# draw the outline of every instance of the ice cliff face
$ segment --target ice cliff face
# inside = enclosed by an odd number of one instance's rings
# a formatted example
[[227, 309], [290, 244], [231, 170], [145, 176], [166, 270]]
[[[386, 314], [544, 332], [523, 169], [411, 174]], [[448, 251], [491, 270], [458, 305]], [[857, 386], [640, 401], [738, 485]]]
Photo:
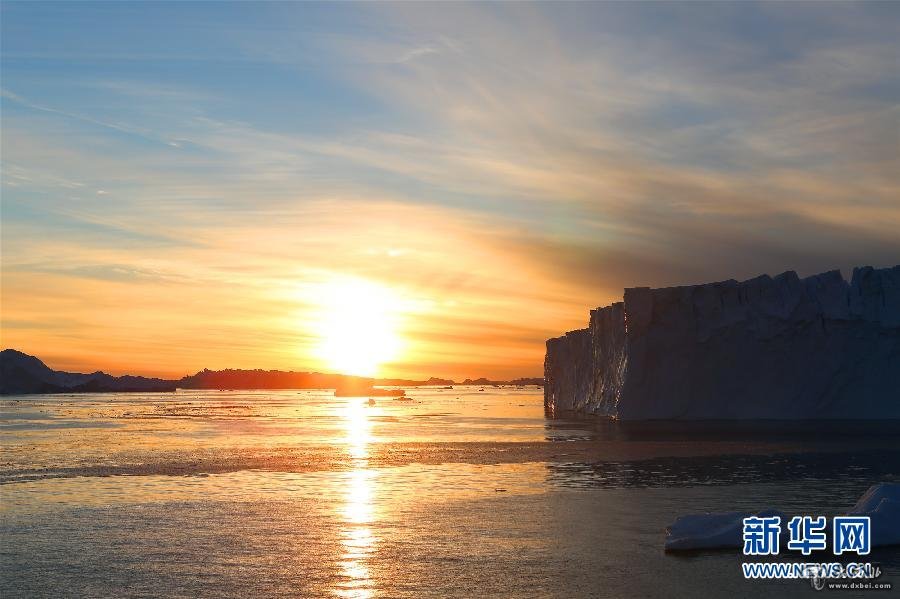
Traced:
[[549, 417], [604, 415], [625, 420], [658, 419], [761, 419], [900, 418], [900, 266], [885, 269], [855, 268], [849, 285], [837, 270], [801, 279], [792, 271], [773, 277], [766, 275], [742, 282], [732, 280], [702, 285], [656, 289], [642, 288], [625, 289], [623, 302], [591, 311], [589, 327], [548, 340], [545, 361], [545, 411]]

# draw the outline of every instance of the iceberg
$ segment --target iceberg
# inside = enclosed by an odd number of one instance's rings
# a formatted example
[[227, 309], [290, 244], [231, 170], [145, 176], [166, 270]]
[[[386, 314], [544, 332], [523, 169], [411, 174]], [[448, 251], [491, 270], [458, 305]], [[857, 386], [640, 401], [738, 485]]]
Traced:
[[835, 270], [801, 279], [793, 270], [774, 277], [765, 275], [741, 282], [733, 280], [699, 285], [655, 289], [625, 288], [622, 301], [590, 311], [589, 326], [546, 341], [544, 410], [549, 418], [603, 416], [625, 420], [672, 419], [900, 419], [900, 265], [889, 268], [855, 267], [849, 283]]

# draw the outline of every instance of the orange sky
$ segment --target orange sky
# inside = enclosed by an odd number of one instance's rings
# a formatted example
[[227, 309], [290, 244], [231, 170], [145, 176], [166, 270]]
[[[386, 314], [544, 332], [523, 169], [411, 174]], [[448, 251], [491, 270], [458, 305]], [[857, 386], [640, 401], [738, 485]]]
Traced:
[[[864, 264], [893, 266], [900, 255], [900, 178], [897, 124], [896, 8], [885, 3], [827, 4], [674, 3], [482, 4], [153, 3], [89, 4], [4, 3], [2, 7], [2, 200], [0, 204], [2, 345], [36, 355], [56, 369], [171, 376], [227, 367], [358, 372], [383, 376], [508, 378], [541, 375], [545, 338], [586, 325], [589, 309], [620, 299], [625, 286], [668, 286], [799, 270], [801, 275]], [[168, 32], [164, 49], [156, 33]]]
[[[544, 339], [565, 326], [581, 324], [589, 298], [564, 285], [550, 284], [545, 273], [492, 238], [502, 231], [492, 227], [481, 228], [444, 209], [347, 202], [307, 211], [302, 228], [289, 217], [246, 222], [234, 229], [191, 227], [192, 247], [115, 249], [77, 248], [67, 241], [35, 240], [32, 256], [44, 252], [57, 257], [53, 271], [6, 273], [3, 289], [4, 318], [3, 344], [39, 356], [54, 368], [178, 376], [201, 369], [233, 367], [335, 371], [346, 365], [339, 357], [322, 353], [331, 336], [342, 337], [336, 353], [355, 351], [354, 339], [341, 336], [339, 320], [359, 329], [358, 343], [386, 344], [383, 330], [365, 329], [367, 320], [353, 319], [356, 312], [384, 321], [400, 342], [400, 348], [383, 347], [389, 361], [376, 371], [382, 376], [505, 376], [540, 375]], [[78, 269], [85, 263], [123, 265], [91, 277]]]

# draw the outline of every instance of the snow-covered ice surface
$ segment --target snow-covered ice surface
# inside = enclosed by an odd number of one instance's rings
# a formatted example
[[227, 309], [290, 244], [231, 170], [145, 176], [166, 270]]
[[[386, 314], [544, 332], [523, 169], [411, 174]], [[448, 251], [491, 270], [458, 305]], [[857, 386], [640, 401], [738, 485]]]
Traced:
[[782, 522], [786, 521], [785, 515], [775, 510], [764, 510], [755, 514], [746, 512], [733, 512], [694, 514], [679, 517], [675, 522], [666, 529], [665, 550], [670, 551], [705, 549], [716, 549], [738, 547], [742, 546], [743, 519], [751, 516], [764, 517], [779, 516]]
[[[742, 547], [743, 519], [753, 515], [761, 517], [781, 516], [782, 525], [788, 521], [784, 513], [768, 509], [755, 514], [744, 512], [732, 512], [693, 514], [678, 517], [666, 530], [665, 550], [670, 551], [734, 548]], [[900, 483], [880, 483], [870, 487], [847, 514], [855, 516], [869, 516], [871, 521], [872, 546], [884, 546], [900, 544]]]
[[880, 546], [900, 544], [900, 483], [882, 483], [870, 487], [849, 512], [849, 515], [869, 516], [871, 520], [872, 542], [873, 546]]

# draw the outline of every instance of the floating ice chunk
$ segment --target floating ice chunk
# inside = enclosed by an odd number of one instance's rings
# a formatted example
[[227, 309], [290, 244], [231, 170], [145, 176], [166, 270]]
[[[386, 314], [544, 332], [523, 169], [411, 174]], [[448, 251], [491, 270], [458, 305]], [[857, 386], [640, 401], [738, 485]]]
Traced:
[[856, 516], [869, 516], [871, 520], [870, 528], [872, 545], [877, 546], [900, 544], [900, 483], [881, 483], [872, 486], [863, 494], [848, 514]]
[[860, 498], [847, 514], [852, 515], [865, 515], [866, 512], [873, 512], [884, 498], [895, 502], [900, 502], [900, 484], [896, 483], [881, 483], [871, 486]]
[[787, 520], [782, 512], [768, 509], [755, 514], [747, 512], [734, 512], [694, 514], [679, 517], [674, 523], [666, 528], [665, 551], [677, 551], [701, 549], [737, 548], [743, 548], [743, 519], [751, 516], [764, 517], [780, 516], [783, 522]]
[[[789, 520], [783, 513], [769, 509], [755, 514], [744, 512], [729, 512], [694, 514], [678, 517], [674, 523], [666, 528], [665, 551], [678, 551], [702, 549], [743, 548], [743, 519], [750, 516], [765, 517], [780, 516], [783, 525]], [[871, 546], [900, 545], [900, 483], [881, 483], [872, 486], [863, 494], [847, 515], [856, 516], [869, 516], [871, 520]]]

